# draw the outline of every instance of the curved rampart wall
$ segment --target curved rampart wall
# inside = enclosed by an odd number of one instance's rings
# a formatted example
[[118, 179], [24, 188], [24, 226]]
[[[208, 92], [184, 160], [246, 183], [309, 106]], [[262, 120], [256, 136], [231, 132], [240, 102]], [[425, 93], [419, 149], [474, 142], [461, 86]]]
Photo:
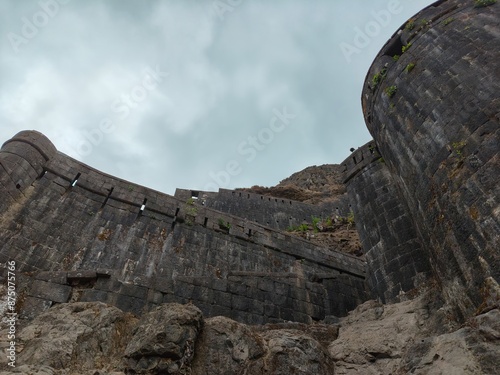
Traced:
[[415, 226], [411, 219], [411, 215], [397, 188], [397, 182], [387, 167], [374, 142], [371, 141], [354, 151], [342, 164], [344, 168], [344, 178], [357, 229], [366, 255], [367, 265], [367, 280], [371, 291], [374, 298], [379, 298], [384, 302], [390, 301], [403, 292], [407, 292], [417, 287], [428, 278], [430, 271], [429, 256], [419, 242]]
[[[338, 252], [316, 247], [310, 243], [238, 217], [188, 203], [150, 189], [99, 172], [49, 147], [48, 158], [36, 154], [33, 150], [42, 149], [51, 142], [38, 132], [24, 132], [14, 138], [31, 137], [34, 143], [8, 141], [0, 151], [2, 195], [12, 189], [15, 194], [8, 200], [2, 200], [2, 211], [0, 215], [0, 263], [15, 259], [19, 276], [23, 281], [25, 311], [28, 315], [59, 302], [96, 300], [110, 303], [128, 311], [139, 312], [163, 302], [194, 302], [207, 316], [224, 315], [246, 323], [260, 323], [287, 320], [305, 322], [322, 319], [328, 315], [342, 316], [365, 299], [365, 264], [357, 258]], [[22, 159], [34, 167], [27, 177]], [[15, 188], [18, 178], [23, 180], [22, 186]]]
[[194, 193], [197, 197], [196, 201], [202, 202], [207, 207], [241, 217], [260, 224], [279, 230], [286, 230], [290, 228], [296, 227], [303, 223], [312, 223], [312, 217], [318, 217], [325, 220], [336, 216], [343, 217], [347, 217], [350, 210], [347, 196], [342, 196], [334, 201], [318, 205], [314, 205], [288, 199], [266, 196], [244, 191], [221, 189], [217, 192], [206, 192], [181, 189], [176, 189], [175, 196], [184, 201], [190, 198]]
[[489, 276], [500, 282], [500, 185], [498, 181], [499, 172], [500, 106], [500, 3], [478, 7], [473, 0], [448, 0], [437, 2], [419, 13], [396, 33], [378, 55], [368, 73], [362, 96], [365, 119], [391, 174], [398, 177], [397, 183], [413, 217], [423, 246], [429, 250], [436, 276], [442, 287], [446, 299], [457, 307], [462, 316], [467, 316], [483, 304], [485, 281]]

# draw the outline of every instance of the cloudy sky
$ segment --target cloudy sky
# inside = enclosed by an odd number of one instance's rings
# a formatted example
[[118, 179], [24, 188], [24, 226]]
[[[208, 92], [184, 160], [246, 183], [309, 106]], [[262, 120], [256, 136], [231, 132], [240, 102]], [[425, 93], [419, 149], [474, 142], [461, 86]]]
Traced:
[[419, 10], [433, 2], [429, 0], [203, 0], [107, 0], [1, 0], [0, 5], [0, 144], [23, 129], [35, 129], [49, 137], [59, 150], [104, 172], [171, 194], [177, 187], [210, 190], [258, 185], [271, 186], [306, 166], [339, 163], [348, 156], [350, 147], [357, 147], [370, 140], [361, 112], [360, 93], [366, 73], [376, 54], [396, 29]]

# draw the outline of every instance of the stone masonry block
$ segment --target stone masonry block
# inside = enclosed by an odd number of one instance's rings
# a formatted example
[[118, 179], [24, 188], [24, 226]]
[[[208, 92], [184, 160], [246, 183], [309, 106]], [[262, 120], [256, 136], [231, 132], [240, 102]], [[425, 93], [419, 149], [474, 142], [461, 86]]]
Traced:
[[148, 292], [148, 296], [147, 298], [148, 302], [159, 305], [160, 304], [163, 302], [163, 293], [156, 291], [152, 289], [149, 289]]
[[99, 290], [92, 289], [88, 289], [83, 291], [79, 299], [79, 302], [92, 302], [96, 301], [103, 302], [107, 303], [109, 301], [109, 297], [107, 292]]
[[148, 293], [148, 289], [144, 287], [131, 284], [129, 284], [124, 283], [121, 287], [119, 293], [132, 297], [144, 299], [147, 297]]
[[62, 271], [57, 272], [51, 271], [44, 271], [46, 272], [41, 272], [37, 273], [34, 277], [34, 279], [39, 280], [41, 280], [53, 283], [60, 284], [64, 285], [67, 284], [67, 273]]
[[258, 283], [258, 288], [261, 290], [269, 292], [273, 292], [274, 290], [274, 281], [270, 279], [264, 278], [262, 278]]
[[214, 317], [217, 316], [225, 316], [227, 317], [231, 315], [231, 311], [230, 307], [217, 305], [214, 305], [211, 307], [210, 316]]
[[41, 299], [48, 300], [59, 303], [63, 303], [67, 302], [71, 293], [72, 288], [70, 286], [53, 283], [41, 280], [39, 280], [33, 284], [32, 289], [28, 292], [32, 297], [36, 297]]
[[218, 306], [222, 306], [224, 307], [231, 308], [231, 303], [232, 305], [231, 298], [231, 294], [223, 292], [218, 291], [214, 291], [214, 297], [213, 295], [214, 300], [214, 304]]
[[236, 295], [232, 295], [232, 306], [233, 310], [243, 311], [246, 312], [250, 311], [252, 304], [252, 300], [248, 298]]
[[280, 295], [285, 296], [287, 296], [289, 293], [289, 289], [290, 289], [289, 285], [283, 283], [275, 282], [275, 292]]
[[270, 317], [279, 318], [279, 308], [274, 304], [271, 302], [267, 301], [265, 302], [264, 303], [264, 312], [265, 316]]
[[67, 274], [67, 279], [70, 280], [89, 280], [96, 279], [97, 275], [95, 271], [87, 270], [81, 270], [77, 271], [69, 271]]
[[116, 279], [112, 277], [108, 278], [103, 278], [99, 277], [96, 282], [95, 286], [93, 287], [96, 289], [114, 292], [118, 292], [120, 289], [122, 285], [122, 283]]
[[119, 294], [116, 299], [115, 306], [126, 312], [131, 312], [137, 315], [140, 315], [145, 305], [145, 301], [142, 299], [124, 295]]

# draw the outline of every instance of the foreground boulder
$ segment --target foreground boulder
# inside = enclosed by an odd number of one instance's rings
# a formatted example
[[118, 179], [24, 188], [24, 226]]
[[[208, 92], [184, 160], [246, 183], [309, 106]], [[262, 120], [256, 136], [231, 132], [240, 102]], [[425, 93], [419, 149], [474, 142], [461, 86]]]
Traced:
[[[359, 306], [337, 324], [314, 324], [288, 323], [248, 326], [224, 317], [203, 318], [199, 309], [193, 305], [163, 304], [139, 318], [99, 302], [59, 304], [44, 312], [20, 330], [17, 343], [18, 353], [15, 368], [8, 368], [4, 356], [0, 357], [0, 375], [15, 374], [38, 375], [125, 375], [134, 374], [255, 375], [406, 374], [497, 374], [500, 367], [500, 312], [496, 304], [488, 306], [461, 326], [452, 320], [450, 312], [434, 293], [426, 293], [414, 299], [395, 304], [383, 305], [375, 301], [369, 301]], [[5, 347], [6, 334], [3, 330], [0, 334], [0, 346]]]
[[341, 324], [338, 338], [329, 345], [329, 352], [335, 363], [335, 374], [428, 374], [465, 374], [470, 375], [497, 374], [500, 367], [500, 311], [495, 307], [484, 313], [469, 319], [465, 327], [460, 327], [452, 320], [450, 312], [433, 293], [429, 293], [412, 300], [389, 305], [383, 305], [375, 301], [369, 301], [357, 307]]
[[143, 374], [165, 373], [170, 374], [180, 373], [190, 367], [194, 352], [194, 345], [203, 324], [203, 317], [201, 311], [193, 305], [182, 305], [175, 303], [161, 305], [142, 317], [135, 329], [132, 337], [124, 352], [127, 364], [127, 370], [132, 373]]
[[132, 314], [122, 312], [120, 309], [98, 302], [79, 302], [74, 303], [57, 305], [35, 319], [25, 328], [20, 333], [18, 346], [21, 350], [17, 359], [17, 365], [31, 365], [40, 368], [46, 367], [45, 371], [50, 373], [47, 368], [58, 370], [84, 371], [98, 368], [104, 369], [120, 368], [122, 349], [131, 338], [131, 328], [136, 324], [137, 320]]
[[225, 317], [214, 317], [206, 320], [203, 331], [196, 346], [196, 355], [193, 362], [193, 374], [240, 374], [247, 373], [253, 363], [263, 357], [265, 350], [265, 342], [261, 337], [245, 325], [234, 321]]

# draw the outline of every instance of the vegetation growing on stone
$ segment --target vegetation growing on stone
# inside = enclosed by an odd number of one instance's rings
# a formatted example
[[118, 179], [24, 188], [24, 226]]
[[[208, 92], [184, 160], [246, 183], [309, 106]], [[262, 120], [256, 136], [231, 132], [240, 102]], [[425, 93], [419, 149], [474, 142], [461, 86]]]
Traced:
[[405, 30], [409, 31], [413, 30], [415, 26], [414, 22], [415, 21], [411, 19], [406, 23], [405, 28]]
[[463, 148], [466, 146], [466, 142], [464, 141], [460, 141], [452, 143], [452, 149], [454, 154], [461, 160], [463, 160], [464, 157], [463, 152]]
[[375, 74], [372, 79], [372, 85], [374, 89], [386, 76], [387, 70], [388, 69], [384, 67], [380, 72]]
[[219, 228], [228, 231], [231, 227], [231, 223], [224, 221], [221, 217], [218, 221]]
[[477, 8], [481, 7], [485, 7], [496, 3], [497, 0], [474, 0], [474, 6]]
[[395, 94], [397, 91], [397, 86], [393, 85], [392, 86], [388, 86], [384, 91], [389, 98], [392, 98]]
[[403, 46], [402, 49], [402, 53], [404, 53], [411, 47], [412, 43], [408, 43], [408, 44]]
[[447, 18], [444, 22], [443, 20], [443, 25], [446, 26], [455, 20], [453, 19], [455, 18], [449, 17], [451, 18]]
[[405, 70], [408, 74], [409, 73], [414, 69], [415, 65], [415, 63], [410, 63], [406, 66]]

